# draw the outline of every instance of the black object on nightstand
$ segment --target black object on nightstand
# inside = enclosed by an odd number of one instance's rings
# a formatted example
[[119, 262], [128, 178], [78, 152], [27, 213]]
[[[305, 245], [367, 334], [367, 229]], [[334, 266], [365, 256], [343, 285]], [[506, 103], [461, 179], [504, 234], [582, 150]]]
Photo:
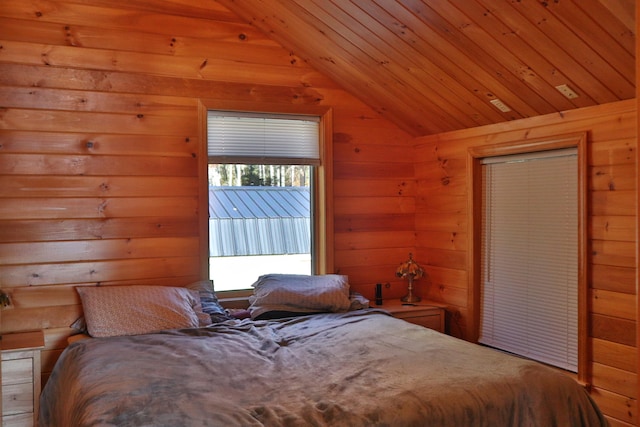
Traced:
[[376, 305], [381, 305], [383, 304], [382, 291], [382, 285], [381, 283], [377, 283], [376, 285], [375, 292], [375, 301]]

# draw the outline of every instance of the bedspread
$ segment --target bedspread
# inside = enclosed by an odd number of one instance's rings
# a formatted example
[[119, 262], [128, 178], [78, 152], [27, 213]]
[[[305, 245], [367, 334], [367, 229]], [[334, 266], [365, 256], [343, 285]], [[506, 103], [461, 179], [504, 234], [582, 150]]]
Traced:
[[324, 314], [273, 321], [228, 321], [205, 328], [175, 330], [135, 336], [87, 339], [71, 344], [60, 357], [41, 395], [40, 426], [172, 426], [465, 426], [601, 426], [607, 423], [584, 389], [571, 378], [543, 365], [501, 353], [396, 319], [377, 309], [337, 314]]

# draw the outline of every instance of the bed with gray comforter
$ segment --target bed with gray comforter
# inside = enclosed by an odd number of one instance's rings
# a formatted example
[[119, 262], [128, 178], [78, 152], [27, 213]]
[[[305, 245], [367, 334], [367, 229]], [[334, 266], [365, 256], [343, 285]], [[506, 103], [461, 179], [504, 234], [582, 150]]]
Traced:
[[379, 310], [371, 309], [342, 313], [321, 314], [270, 321], [232, 320], [200, 328], [173, 330], [142, 335], [85, 339], [69, 345], [58, 361], [41, 395], [39, 424], [44, 427], [101, 426], [453, 426], [495, 427], [504, 426], [605, 426], [606, 422], [587, 392], [571, 378], [543, 365], [501, 353], [396, 319]]

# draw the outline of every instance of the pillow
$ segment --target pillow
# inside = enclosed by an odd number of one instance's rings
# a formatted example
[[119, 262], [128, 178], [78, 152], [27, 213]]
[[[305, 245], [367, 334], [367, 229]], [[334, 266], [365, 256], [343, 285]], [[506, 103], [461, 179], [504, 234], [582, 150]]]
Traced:
[[69, 327], [73, 329], [72, 335], [75, 334], [86, 334], [87, 332], [86, 320], [85, 320], [84, 316], [81, 316], [73, 322]]
[[369, 308], [370, 304], [369, 300], [361, 294], [357, 292], [352, 292], [350, 295], [350, 302], [351, 302], [350, 306], [349, 311], [354, 311], [356, 310]]
[[254, 294], [249, 297], [250, 305], [249, 309], [252, 319], [277, 317], [324, 312], [333, 312], [348, 311], [351, 304], [349, 297], [349, 285], [347, 276], [341, 275], [303, 275], [269, 274], [261, 276], [253, 285]]
[[88, 334], [94, 337], [101, 337], [143, 334], [167, 329], [190, 328], [212, 324], [207, 314], [202, 311], [198, 292], [186, 288], [161, 286], [140, 285], [130, 286], [89, 286], [76, 288], [82, 303]]
[[215, 294], [212, 281], [207, 280], [203, 280], [186, 285], [187, 288], [198, 292], [199, 294], [203, 312], [208, 314], [212, 322], [215, 323], [231, 319], [232, 317], [219, 303], [217, 296]]

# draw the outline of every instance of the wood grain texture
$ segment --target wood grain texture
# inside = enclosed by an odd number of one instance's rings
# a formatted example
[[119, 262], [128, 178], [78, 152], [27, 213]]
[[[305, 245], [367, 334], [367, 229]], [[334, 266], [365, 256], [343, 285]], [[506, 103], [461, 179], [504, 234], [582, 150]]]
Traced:
[[[318, 70], [329, 76], [411, 134], [418, 136], [520, 119], [635, 98], [635, 2], [627, 0], [605, 1], [599, 0], [550, 2], [540, 1], [495, 2], [488, 0], [420, 1], [350, 1], [287, 0], [276, 3], [262, 0], [218, 0], [223, 4], [260, 29]], [[563, 84], [570, 86], [579, 96], [573, 99], [565, 98], [555, 87]], [[502, 113], [488, 102], [498, 98], [511, 108]]]
[[591, 395], [604, 413], [609, 415], [607, 417], [610, 427], [629, 427], [636, 426], [638, 421], [636, 406], [636, 400], [619, 394], [613, 393], [597, 387], [592, 387]]
[[201, 149], [199, 107], [201, 100], [221, 108], [297, 112], [301, 107], [333, 112], [337, 196], [327, 201], [336, 209], [337, 270], [350, 271], [353, 285], [366, 289], [387, 271], [392, 280], [395, 263], [413, 249], [415, 189], [411, 139], [408, 134], [349, 94], [336, 83], [216, 2], [142, 0], [137, 2], [90, 0], [51, 1], [33, 4], [12, 0], [0, 3], [0, 177], [3, 183], [0, 189], [0, 282], [16, 305], [3, 316], [0, 332], [45, 328], [46, 343], [42, 368], [45, 379], [66, 343], [70, 325], [82, 312], [74, 286], [124, 284], [184, 285], [200, 278], [202, 249], [208, 238], [200, 232]]
[[[46, 337], [41, 366], [45, 381], [72, 331], [68, 326], [83, 313], [74, 286], [125, 284], [184, 285], [200, 278], [206, 237], [200, 229], [201, 149], [199, 107], [201, 101], [231, 109], [298, 112], [302, 107], [332, 112], [334, 194], [327, 202], [332, 206], [334, 272], [348, 275], [353, 289], [372, 299], [376, 282], [389, 283], [384, 298], [399, 298], [406, 293], [406, 282], [394, 277], [395, 268], [411, 251], [428, 272], [417, 284], [417, 293], [447, 306], [447, 331], [462, 338], [469, 338], [468, 262], [466, 151], [468, 147], [574, 132], [589, 132], [589, 243], [590, 331], [595, 397], [615, 426], [636, 423], [636, 379], [632, 359], [637, 356], [635, 298], [636, 262], [633, 255], [636, 233], [637, 108], [634, 101], [611, 102], [632, 97], [635, 81], [632, 69], [635, 21], [628, 16], [635, 6], [626, 0], [548, 3], [516, 2], [497, 7], [491, 1], [375, 2], [300, 1], [292, 10], [284, 0], [262, 21], [273, 2], [251, 2], [180, 0], [51, 0], [44, 2], [0, 1], [0, 285], [11, 294], [16, 307], [2, 312], [1, 332], [44, 328]], [[582, 97], [571, 101], [559, 96], [553, 85], [568, 82]], [[510, 114], [500, 113], [486, 102], [498, 96], [515, 108]], [[562, 37], [572, 39], [581, 49], [568, 55]], [[603, 23], [590, 34], [579, 26], [592, 27], [595, 16]], [[260, 31], [262, 25], [273, 26], [274, 33]]]
[[[634, 133], [634, 103], [628, 101], [572, 111], [563, 116], [547, 115], [515, 122], [510, 127], [501, 124], [440, 134], [432, 137], [417, 138], [417, 153], [416, 175], [418, 179], [416, 206], [416, 257], [428, 259], [427, 271], [432, 281], [424, 290], [430, 299], [447, 304], [452, 312], [458, 311], [462, 317], [473, 302], [467, 296], [467, 272], [469, 255], [461, 242], [465, 237], [471, 213], [467, 211], [466, 168], [464, 161], [470, 148], [493, 144], [587, 131], [589, 136], [587, 149], [589, 165], [587, 206], [589, 251], [588, 272], [589, 301], [583, 309], [589, 311], [589, 335], [598, 345], [592, 347], [594, 363], [598, 363], [598, 369], [593, 369], [593, 385], [603, 390], [602, 394], [607, 396], [606, 407], [617, 407], [609, 413], [625, 414], [626, 396], [635, 385], [637, 348], [635, 334], [637, 321], [636, 304], [636, 245], [635, 224], [637, 219], [636, 204], [635, 158], [637, 149]], [[624, 415], [619, 421], [627, 422], [636, 417]], [[470, 323], [463, 317], [457, 324], [466, 326]], [[459, 253], [457, 262], [447, 255]], [[469, 332], [460, 329], [461, 337]]]

